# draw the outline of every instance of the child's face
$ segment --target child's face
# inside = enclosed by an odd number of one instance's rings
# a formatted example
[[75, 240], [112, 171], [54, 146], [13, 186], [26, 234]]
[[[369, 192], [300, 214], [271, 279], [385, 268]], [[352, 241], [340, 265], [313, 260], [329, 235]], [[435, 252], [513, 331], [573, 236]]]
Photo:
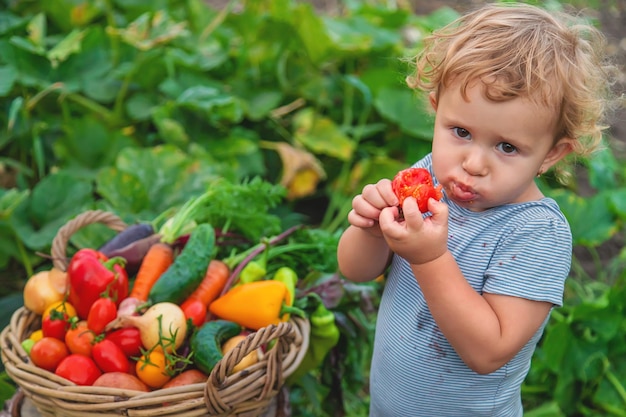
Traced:
[[553, 147], [555, 115], [553, 111], [536, 106], [526, 99], [518, 98], [503, 102], [493, 102], [484, 97], [482, 84], [477, 83], [467, 89], [468, 101], [464, 99], [457, 85], [452, 85], [441, 92], [438, 100], [431, 94], [431, 103], [436, 111], [436, 116], [433, 143], [433, 167], [436, 178], [443, 186], [447, 196], [456, 203], [473, 211], [479, 211], [504, 204], [517, 203], [539, 199], [542, 195], [534, 181], [538, 172], [544, 172], [571, 151], [571, 139], [562, 139]]

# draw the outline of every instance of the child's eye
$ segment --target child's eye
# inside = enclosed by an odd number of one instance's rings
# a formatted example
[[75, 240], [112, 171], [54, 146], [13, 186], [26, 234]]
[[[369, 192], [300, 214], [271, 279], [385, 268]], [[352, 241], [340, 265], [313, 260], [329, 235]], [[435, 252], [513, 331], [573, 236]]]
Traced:
[[463, 128], [457, 127], [455, 127], [451, 129], [455, 135], [456, 136], [463, 139], [471, 139], [471, 135], [469, 131]]
[[512, 154], [517, 152], [517, 148], [515, 146], [510, 144], [511, 143], [502, 142], [497, 145], [497, 148], [501, 151], [506, 154]]

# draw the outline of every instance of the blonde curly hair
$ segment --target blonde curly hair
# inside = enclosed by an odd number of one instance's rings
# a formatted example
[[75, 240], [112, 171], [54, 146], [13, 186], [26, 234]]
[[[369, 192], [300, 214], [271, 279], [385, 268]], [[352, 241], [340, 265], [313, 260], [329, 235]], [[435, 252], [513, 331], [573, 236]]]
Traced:
[[557, 13], [526, 4], [503, 3], [487, 5], [461, 17], [447, 26], [435, 31], [423, 40], [423, 49], [412, 60], [415, 70], [406, 80], [409, 87], [439, 94], [441, 89], [460, 81], [461, 92], [465, 97], [468, 86], [477, 79], [485, 84], [485, 95], [489, 100], [504, 101], [519, 97], [526, 98], [545, 108], [554, 109], [557, 119], [554, 141], [564, 138], [574, 138], [574, 154], [587, 155], [599, 146], [604, 132], [614, 69], [605, 53], [606, 39], [600, 31], [577, 17], [563, 12]]

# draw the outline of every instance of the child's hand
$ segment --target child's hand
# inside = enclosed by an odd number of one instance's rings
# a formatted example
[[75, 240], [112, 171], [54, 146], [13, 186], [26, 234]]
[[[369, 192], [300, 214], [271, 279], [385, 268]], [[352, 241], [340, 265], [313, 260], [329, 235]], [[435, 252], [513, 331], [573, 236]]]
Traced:
[[402, 206], [403, 216], [399, 216], [399, 207], [389, 207], [382, 210], [379, 217], [380, 228], [391, 250], [405, 259], [411, 264], [419, 265], [432, 261], [443, 255], [447, 250], [448, 228], [448, 206], [444, 203], [431, 198], [428, 201], [428, 208], [432, 215], [424, 218], [414, 197], [407, 197]]
[[391, 182], [389, 179], [382, 179], [375, 184], [369, 184], [364, 187], [362, 193], [354, 197], [352, 204], [353, 208], [348, 215], [348, 221], [353, 226], [365, 229], [369, 229], [374, 234], [380, 236], [381, 234], [378, 224], [380, 214], [383, 209], [398, 206], [398, 199], [392, 189]]

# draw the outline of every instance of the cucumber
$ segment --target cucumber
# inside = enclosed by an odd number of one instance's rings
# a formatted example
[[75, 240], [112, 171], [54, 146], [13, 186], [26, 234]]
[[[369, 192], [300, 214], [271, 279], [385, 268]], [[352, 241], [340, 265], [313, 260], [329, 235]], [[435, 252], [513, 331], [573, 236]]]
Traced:
[[176, 304], [180, 304], [193, 292], [203, 279], [213, 255], [213, 250], [215, 246], [215, 232], [213, 226], [207, 223], [203, 223], [192, 230], [188, 242], [169, 268], [165, 271], [152, 287], [149, 294], [149, 301], [153, 304], [161, 302], [170, 302]]
[[215, 366], [223, 357], [221, 350], [222, 344], [227, 340], [241, 333], [243, 327], [233, 322], [219, 319], [206, 322], [192, 335], [190, 342], [190, 346], [193, 353], [193, 360], [197, 368], [209, 375], [212, 370]]

